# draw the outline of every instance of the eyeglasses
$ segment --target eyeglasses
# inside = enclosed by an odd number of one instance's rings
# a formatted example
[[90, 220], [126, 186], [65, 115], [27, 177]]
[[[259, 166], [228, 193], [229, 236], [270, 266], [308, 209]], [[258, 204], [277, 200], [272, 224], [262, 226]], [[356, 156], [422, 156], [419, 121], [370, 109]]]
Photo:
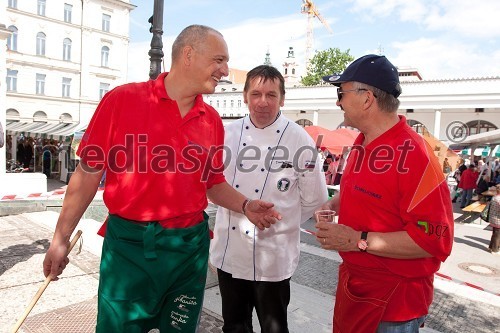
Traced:
[[[369, 91], [369, 89], [362, 88], [358, 88], [344, 91], [339, 87], [338, 89], [337, 87], [337, 93], [338, 101], [341, 101], [342, 97], [342, 94], [349, 92], [360, 91]], [[374, 94], [373, 94], [375, 98], [378, 97]]]

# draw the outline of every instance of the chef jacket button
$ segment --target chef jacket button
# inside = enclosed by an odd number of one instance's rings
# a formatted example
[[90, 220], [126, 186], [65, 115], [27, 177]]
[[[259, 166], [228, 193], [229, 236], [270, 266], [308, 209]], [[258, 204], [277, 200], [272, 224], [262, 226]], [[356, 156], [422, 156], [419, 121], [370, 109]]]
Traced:
[[259, 189], [255, 189], [255, 192], [258, 193], [259, 191]]
[[232, 229], [233, 230], [237, 229], [233, 226]]
[[246, 143], [243, 143], [243, 146], [246, 146]]
[[249, 234], [251, 232], [248, 230], [247, 229], [246, 234]]
[[268, 147], [268, 150], [271, 150], [271, 147]]
[[266, 170], [263, 168], [261, 168], [261, 171], [264, 172]]
[[280, 130], [275, 131], [278, 133], [280, 133]]
[[249, 126], [246, 126], [246, 129], [249, 129]]
[[244, 164], [240, 163], [240, 167], [243, 167], [243, 165]]
[[238, 183], [237, 185], [235, 185], [236, 188], [240, 188], [239, 187]]

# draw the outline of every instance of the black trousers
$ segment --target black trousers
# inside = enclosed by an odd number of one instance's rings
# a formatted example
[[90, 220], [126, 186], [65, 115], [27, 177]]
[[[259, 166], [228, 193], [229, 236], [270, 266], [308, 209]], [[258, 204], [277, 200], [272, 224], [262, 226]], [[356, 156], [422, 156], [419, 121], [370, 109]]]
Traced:
[[222, 301], [222, 313], [224, 321], [223, 332], [228, 333], [253, 333], [252, 320], [252, 316], [253, 308], [255, 307], [261, 328], [261, 333], [288, 333], [287, 316], [287, 309], [290, 299], [290, 278], [277, 282], [251, 281], [233, 278], [231, 274], [218, 269], [219, 288], [221, 293]]

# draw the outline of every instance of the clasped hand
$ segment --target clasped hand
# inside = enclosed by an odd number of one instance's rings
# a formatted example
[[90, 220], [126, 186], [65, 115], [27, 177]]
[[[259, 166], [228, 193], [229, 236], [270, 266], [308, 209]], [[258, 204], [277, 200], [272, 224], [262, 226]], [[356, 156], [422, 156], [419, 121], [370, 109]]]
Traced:
[[260, 200], [251, 200], [248, 204], [246, 208], [245, 216], [260, 230], [271, 227], [271, 225], [282, 219], [281, 214], [274, 209], [274, 204]]

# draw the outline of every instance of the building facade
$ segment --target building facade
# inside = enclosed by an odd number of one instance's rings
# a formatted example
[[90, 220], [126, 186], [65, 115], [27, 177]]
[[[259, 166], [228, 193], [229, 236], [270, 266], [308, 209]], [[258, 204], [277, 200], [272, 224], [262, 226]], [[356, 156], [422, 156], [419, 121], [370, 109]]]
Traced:
[[[129, 15], [134, 6], [127, 1], [109, 0], [94, 1], [88, 0], [34, 0], [24, 1], [8, 0], [4, 23], [11, 34], [7, 39], [6, 70], [6, 118], [8, 131], [14, 133], [28, 132], [33, 133], [59, 133], [79, 123], [87, 124], [102, 96], [115, 86], [125, 83], [127, 71], [127, 55], [129, 40]], [[32, 122], [68, 124], [65, 126], [28, 126]]]
[[[401, 103], [399, 113], [405, 116], [408, 122], [416, 131], [422, 133], [425, 129], [441, 141], [451, 144], [459, 144], [464, 138], [458, 136], [457, 131], [466, 131], [466, 136], [482, 133], [500, 128], [500, 77], [470, 78], [443, 80], [423, 80], [416, 71], [409, 72], [401, 69], [400, 76], [403, 93], [399, 98]], [[336, 105], [337, 98], [336, 87], [331, 85], [305, 86], [293, 85], [287, 85], [285, 103], [282, 111], [285, 115], [303, 126], [312, 125], [318, 125], [332, 130], [343, 126], [343, 112]], [[205, 100], [219, 111], [224, 123], [228, 123], [249, 113], [243, 101], [243, 84], [225, 84], [217, 87], [215, 93], [205, 96]]]
[[[0, 71], [3, 77], [1, 89], [3, 101], [0, 113], [0, 120], [11, 140], [8, 147], [2, 148], [1, 155], [15, 158], [16, 146], [21, 138], [62, 138], [87, 125], [91, 118], [100, 100], [106, 92], [126, 82], [127, 73], [130, 12], [136, 7], [126, 0], [5, 0], [6, 6], [0, 7], [0, 23], [8, 35], [3, 41], [6, 45], [6, 49], [2, 49]], [[0, 164], [0, 174], [5, 173], [5, 162]]]

